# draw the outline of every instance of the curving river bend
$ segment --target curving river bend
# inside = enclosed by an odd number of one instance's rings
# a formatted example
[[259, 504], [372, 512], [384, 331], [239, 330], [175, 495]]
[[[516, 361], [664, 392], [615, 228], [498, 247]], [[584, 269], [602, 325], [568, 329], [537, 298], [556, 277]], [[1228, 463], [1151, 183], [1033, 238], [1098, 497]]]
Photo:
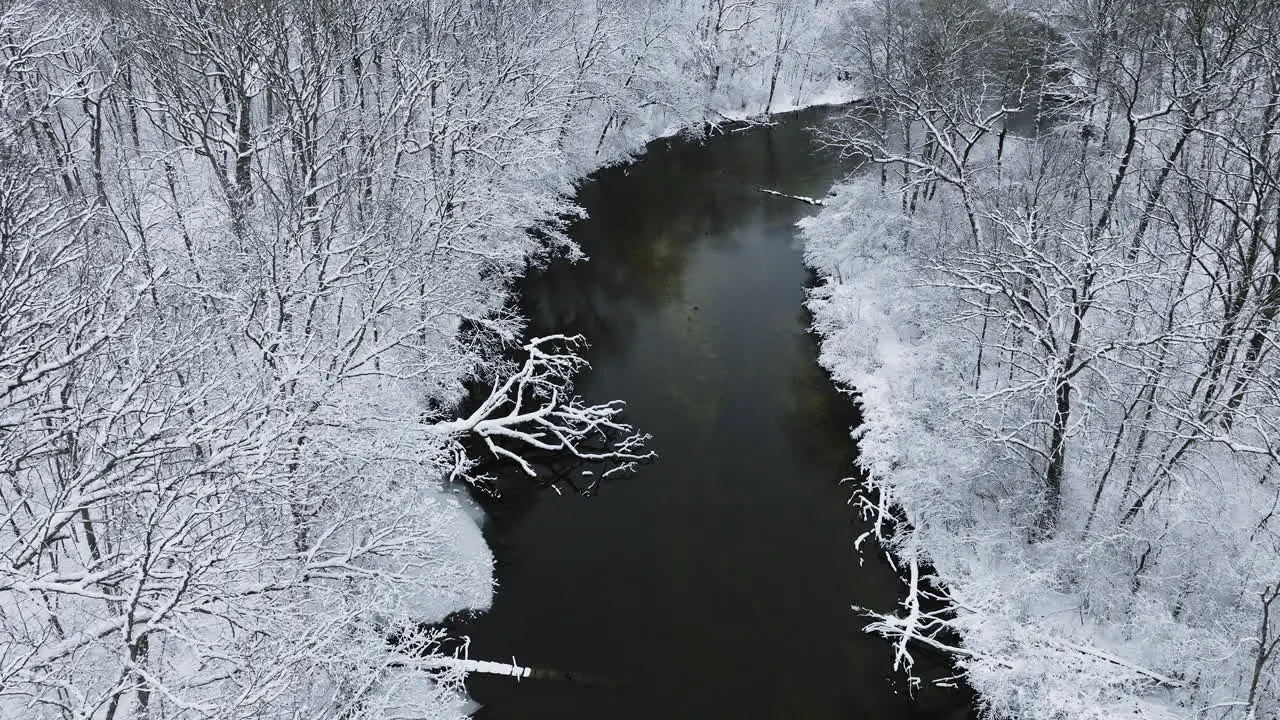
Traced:
[[[660, 458], [626, 480], [607, 484], [590, 498], [535, 489], [526, 482], [503, 482], [502, 498], [483, 502], [490, 516], [485, 533], [495, 553], [499, 586], [493, 609], [462, 629], [472, 636], [471, 657], [587, 673], [607, 682], [587, 683], [472, 677], [467, 683], [486, 720], [709, 718], [812, 719], [967, 718], [972, 699], [965, 691], [924, 688], [914, 699], [892, 669], [888, 643], [864, 634], [853, 603], [885, 611], [895, 606], [901, 585], [873, 548], [860, 562], [852, 543], [864, 528], [848, 504], [854, 447], [848, 431], [858, 420], [849, 398], [837, 392], [819, 366], [803, 303], [807, 279], [794, 223], [814, 206], [757, 192], [758, 186], [818, 198], [853, 166], [815, 147], [809, 129], [844, 110], [817, 108], [786, 116], [778, 124], [697, 141], [659, 140], [633, 165], [604, 170], [582, 184], [578, 200], [591, 216], [571, 230], [591, 260], [574, 266], [560, 261], [530, 275], [520, 287], [533, 334], [582, 333], [589, 339], [591, 368], [576, 385], [588, 400], [624, 399], [628, 421], [650, 434]], [[932, 675], [948, 673], [935, 658]]]

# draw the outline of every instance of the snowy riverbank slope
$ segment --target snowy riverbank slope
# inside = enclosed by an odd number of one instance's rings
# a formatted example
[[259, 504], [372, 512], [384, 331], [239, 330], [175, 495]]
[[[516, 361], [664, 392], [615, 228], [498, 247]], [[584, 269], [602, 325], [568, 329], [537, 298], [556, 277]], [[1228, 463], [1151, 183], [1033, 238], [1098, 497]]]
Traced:
[[1280, 714], [1280, 233], [1276, 220], [1280, 199], [1280, 40], [1274, 31], [1280, 8], [1266, 0], [1158, 6], [1142, 2], [1045, 4], [890, 0], [858, 5], [847, 38], [870, 102], [830, 133], [831, 141], [868, 162], [865, 174], [840, 187], [820, 215], [804, 223], [807, 261], [824, 281], [810, 297], [824, 365], [864, 406], [860, 461], [877, 519], [900, 515], [890, 546], [908, 574], [931, 566], [955, 616], [930, 616], [911, 594], [899, 617], [881, 618], [875, 629], [895, 637], [947, 644], [959, 633], [958, 658], [993, 716], [1024, 719], [1155, 718], [1271, 720]]
[[[566, 442], [605, 427], [626, 438], [613, 404], [584, 408], [565, 391], [580, 364], [571, 341], [527, 347], [525, 365], [504, 360], [523, 323], [505, 311], [510, 286], [529, 262], [577, 252], [563, 232], [577, 181], [597, 166], [625, 160], [658, 133], [808, 101], [834, 80], [821, 28], [839, 3], [733, 3], [321, 0], [262, 2], [21, 2], [0, 8], [0, 40], [8, 53], [0, 84], [0, 614], [0, 718], [109, 718], [460, 717], [453, 676], [424, 675], [413, 659], [436, 648], [422, 625], [462, 608], [484, 608], [492, 595], [492, 563], [477, 526], [441, 485], [475, 479], [474, 447], [516, 462], [522, 449], [552, 436]], [[467, 419], [454, 417], [467, 380], [494, 381], [495, 400]], [[504, 399], [523, 391], [520, 413]], [[388, 634], [412, 652], [392, 652]]]
[[[1246, 452], [1204, 446], [1189, 473], [1134, 518], [1106, 511], [1109, 488], [1096, 489], [1107, 468], [1114, 435], [1103, 432], [1106, 406], [1089, 409], [1071, 429], [1073, 441], [1060, 521], [1050, 537], [1035, 526], [1044, 464], [1026, 456], [1022, 432], [1036, 428], [1041, 379], [1011, 355], [1020, 339], [1036, 332], [1029, 324], [1001, 326], [995, 313], [976, 313], [1000, 287], [963, 280], [964, 264], [982, 262], [962, 249], [968, 226], [954, 194], [908, 217], [901, 196], [869, 174], [838, 187], [818, 216], [802, 221], [807, 261], [823, 279], [809, 301], [821, 339], [821, 361], [840, 385], [854, 390], [865, 421], [858, 431], [863, 508], [883, 530], [893, 555], [910, 576], [928, 564], [955, 617], [926, 617], [910, 598], [896, 618], [882, 618], [876, 628], [899, 640], [932, 637], [943, 625], [959, 634], [958, 662], [992, 716], [1025, 720], [1129, 718], [1272, 718], [1277, 708], [1275, 667], [1262, 652], [1274, 646], [1276, 605], [1271, 605], [1269, 628], [1262, 594], [1280, 578], [1275, 515], [1274, 467]], [[1124, 376], [1100, 373], [1077, 384], [1085, 408]]]

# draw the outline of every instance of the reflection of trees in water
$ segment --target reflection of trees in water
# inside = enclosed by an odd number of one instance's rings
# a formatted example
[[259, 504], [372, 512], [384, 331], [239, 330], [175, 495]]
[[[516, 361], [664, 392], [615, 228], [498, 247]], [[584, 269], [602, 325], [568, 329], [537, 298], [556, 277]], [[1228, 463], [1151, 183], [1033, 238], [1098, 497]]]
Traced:
[[635, 166], [610, 169], [582, 187], [579, 199], [591, 217], [573, 226], [571, 233], [591, 259], [577, 264], [556, 263], [532, 274], [520, 285], [523, 311], [531, 318], [534, 328], [550, 331], [583, 333], [599, 352], [608, 352], [624, 343], [639, 311], [681, 299], [683, 272], [696, 242], [724, 225], [729, 212], [712, 194], [702, 191], [712, 167], [702, 159], [681, 160], [669, 156], [690, 155], [697, 159], [697, 146], [680, 145], [668, 153], [656, 155]]
[[[791, 344], [791, 370], [789, 374], [789, 402], [783, 403], [787, 410], [783, 424], [791, 444], [801, 456], [818, 467], [841, 467], [851, 476], [854, 472], [853, 462], [855, 444], [849, 432], [861, 422], [861, 416], [852, 398], [841, 394], [825, 371], [818, 363], [818, 339], [810, 333], [804, 333]], [[808, 328], [813, 321], [810, 312], [802, 307], [798, 312], [797, 325]]]
[[[800, 191], [824, 192], [831, 179], [831, 157], [815, 156], [809, 121], [791, 122], [713, 137], [705, 143], [696, 139], [675, 138], [654, 144], [642, 162], [603, 170], [581, 186], [577, 199], [590, 217], [573, 225], [570, 233], [591, 259], [574, 265], [558, 261], [532, 273], [520, 283], [521, 307], [536, 331], [583, 333], [599, 353], [616, 353], [633, 329], [638, 311], [681, 300], [683, 275], [694, 248], [700, 243], [712, 246], [735, 241], [725, 230], [737, 224], [744, 214], [760, 211], [754, 188], [777, 182], [779, 178], [800, 178]], [[810, 122], [836, 114], [832, 109], [805, 112]]]
[[685, 417], [694, 436], [704, 442], [709, 442], [716, 432], [716, 425], [721, 418], [722, 405], [727, 388], [725, 367], [727, 359], [720, 357], [715, 337], [715, 328], [709, 325], [709, 319], [700, 311], [691, 307], [681, 314], [678, 326], [671, 328], [672, 345], [667, 349], [663, 384], [653, 390], [662, 392], [670, 407]]

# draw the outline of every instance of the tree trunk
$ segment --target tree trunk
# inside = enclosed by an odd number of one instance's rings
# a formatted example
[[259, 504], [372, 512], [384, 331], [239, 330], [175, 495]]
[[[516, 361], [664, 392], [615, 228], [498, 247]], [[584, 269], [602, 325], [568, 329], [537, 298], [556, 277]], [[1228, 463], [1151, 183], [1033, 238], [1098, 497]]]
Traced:
[[1072, 386], [1066, 378], [1060, 378], [1055, 385], [1055, 399], [1053, 420], [1051, 426], [1049, 459], [1046, 471], [1044, 487], [1042, 491], [1043, 503], [1036, 524], [1036, 529], [1039, 539], [1050, 539], [1056, 530], [1060, 519], [1062, 490], [1065, 474], [1066, 444], [1068, 425], [1070, 419]]

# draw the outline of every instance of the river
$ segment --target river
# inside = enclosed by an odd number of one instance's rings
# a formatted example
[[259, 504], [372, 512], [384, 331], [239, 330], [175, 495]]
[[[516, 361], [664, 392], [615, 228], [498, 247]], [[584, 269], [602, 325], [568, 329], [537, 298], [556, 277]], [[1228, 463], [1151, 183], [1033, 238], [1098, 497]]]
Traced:
[[[583, 333], [591, 366], [576, 385], [588, 400], [624, 399], [629, 421], [650, 434], [660, 458], [624, 480], [606, 483], [589, 497], [540, 489], [518, 478], [503, 479], [501, 498], [483, 501], [490, 516], [484, 532], [495, 553], [499, 586], [493, 608], [461, 628], [472, 637], [470, 657], [581, 672], [601, 682], [561, 682], [473, 676], [467, 683], [486, 720], [709, 718], [813, 719], [966, 718], [973, 698], [965, 691], [928, 687], [913, 695], [892, 668], [889, 645], [860, 631], [866, 621], [850, 606], [893, 609], [903, 586], [874, 547], [860, 558], [852, 543], [865, 528], [849, 505], [855, 448], [849, 434], [858, 419], [850, 399], [836, 390], [816, 361], [817, 348], [803, 304], [807, 276], [794, 223], [817, 207], [759, 192], [760, 187], [817, 198], [854, 166], [816, 148], [808, 130], [840, 110], [816, 108], [783, 117], [778, 124], [697, 140], [657, 140], [635, 164], [603, 170], [582, 184], [578, 200], [591, 217], [575, 224], [571, 234], [591, 258], [581, 263], [553, 262], [521, 283], [522, 303], [534, 334]], [[936, 677], [949, 668], [923, 657], [926, 672]]]

